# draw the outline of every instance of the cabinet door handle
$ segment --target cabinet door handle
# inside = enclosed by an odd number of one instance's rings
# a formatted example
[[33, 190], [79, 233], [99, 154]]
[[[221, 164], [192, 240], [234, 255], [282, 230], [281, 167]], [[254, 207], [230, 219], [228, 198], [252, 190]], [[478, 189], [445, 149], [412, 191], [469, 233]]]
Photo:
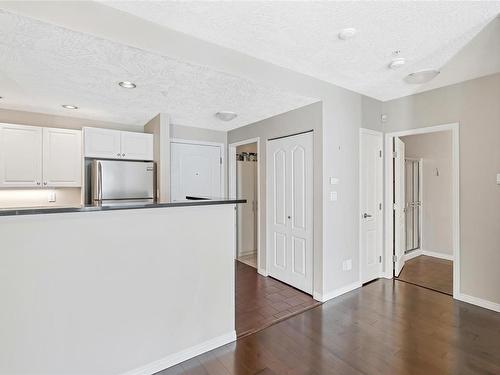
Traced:
[[120, 157], [120, 153], [117, 153], [117, 156]]
[[36, 182], [36, 185], [39, 186], [42, 184], [40, 182]]
[[47, 183], [48, 182], [44, 181], [43, 185], [47, 185]]
[[122, 153], [122, 156], [125, 157], [125, 153]]

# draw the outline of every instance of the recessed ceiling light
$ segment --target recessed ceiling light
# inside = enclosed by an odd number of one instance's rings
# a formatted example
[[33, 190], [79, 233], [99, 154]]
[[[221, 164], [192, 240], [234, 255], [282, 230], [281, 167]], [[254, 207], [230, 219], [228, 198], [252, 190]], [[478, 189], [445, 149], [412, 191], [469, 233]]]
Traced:
[[78, 109], [78, 107], [73, 105], [68, 105], [66, 104], [61, 106], [66, 109], [70, 109], [74, 110]]
[[131, 89], [136, 88], [136, 84], [133, 83], [129, 81], [121, 81], [123, 82], [119, 82], [119, 85], [124, 88]]
[[405, 63], [406, 62], [404, 58], [396, 58], [392, 60], [388, 66], [390, 69], [394, 69], [394, 70], [399, 68], [403, 66]]
[[342, 40], [347, 40], [352, 38], [356, 35], [357, 31], [355, 28], [345, 28], [340, 31], [338, 35], [338, 38]]
[[220, 111], [215, 114], [216, 117], [223, 121], [230, 121], [237, 117], [237, 115], [235, 112], [227, 111]]
[[413, 84], [420, 84], [425, 83], [431, 80], [437, 76], [440, 72], [440, 71], [432, 69], [427, 69], [429, 70], [423, 70], [409, 74], [410, 75], [406, 76], [404, 80], [408, 83]]

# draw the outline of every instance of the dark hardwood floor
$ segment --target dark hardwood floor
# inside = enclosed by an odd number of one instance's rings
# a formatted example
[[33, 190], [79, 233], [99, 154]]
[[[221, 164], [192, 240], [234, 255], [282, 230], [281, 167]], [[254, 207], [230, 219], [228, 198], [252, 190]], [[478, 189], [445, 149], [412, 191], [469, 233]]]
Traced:
[[399, 280], [411, 283], [438, 291], [446, 294], [453, 295], [453, 262], [451, 261], [428, 256], [421, 255], [406, 262], [398, 278]]
[[236, 284], [235, 288], [236, 292], [236, 332], [239, 337], [255, 332], [290, 316], [320, 304], [310, 296], [296, 289], [278, 281], [270, 277], [264, 277], [258, 274], [256, 269], [236, 260]]
[[500, 314], [468, 304], [454, 300], [449, 296], [403, 282], [381, 279], [370, 284], [227, 345], [199, 356], [159, 373], [163, 375], [178, 374], [395, 374], [500, 374]]

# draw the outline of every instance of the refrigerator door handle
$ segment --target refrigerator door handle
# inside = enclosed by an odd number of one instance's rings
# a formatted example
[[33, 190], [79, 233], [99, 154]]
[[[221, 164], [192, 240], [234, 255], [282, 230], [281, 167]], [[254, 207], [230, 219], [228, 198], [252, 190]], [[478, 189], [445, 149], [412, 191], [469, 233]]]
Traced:
[[97, 163], [98, 175], [98, 187], [97, 185], [98, 193], [98, 199], [102, 204], [102, 166], [100, 162]]

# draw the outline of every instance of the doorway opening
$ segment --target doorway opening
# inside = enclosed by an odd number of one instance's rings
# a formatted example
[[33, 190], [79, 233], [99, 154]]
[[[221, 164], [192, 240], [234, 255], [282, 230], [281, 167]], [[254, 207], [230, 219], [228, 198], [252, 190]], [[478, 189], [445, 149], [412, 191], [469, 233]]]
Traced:
[[[238, 205], [240, 207], [235, 210], [236, 235], [235, 244], [235, 281], [235, 315], [236, 335], [240, 338], [263, 329], [269, 326], [320, 304], [309, 295], [286, 280], [281, 280], [273, 274], [273, 263], [268, 267], [268, 260], [265, 254], [261, 255], [262, 248], [260, 238], [261, 218], [260, 209], [261, 195], [266, 193], [266, 189], [260, 189], [261, 182], [260, 167], [266, 158], [261, 158], [260, 138], [253, 138], [229, 145], [229, 196], [247, 199], [247, 203]], [[312, 151], [308, 150], [306, 155], [300, 148], [304, 135], [288, 151], [290, 157], [295, 150], [295, 165], [301, 156], [308, 158], [312, 156]], [[299, 210], [287, 205], [288, 215], [285, 215], [285, 224], [292, 226], [292, 220], [286, 217], [292, 216], [291, 212], [297, 212], [297, 224], [308, 210]], [[306, 250], [305, 246], [300, 247], [306, 240], [302, 241], [297, 237], [295, 247], [297, 256], [301, 254], [300, 249]], [[295, 173], [300, 172], [300, 165], [296, 165]], [[298, 263], [294, 270], [299, 270], [298, 265], [307, 266], [303, 263]], [[271, 182], [269, 175], [261, 177]], [[267, 198], [267, 207], [273, 207]], [[311, 193], [309, 185], [306, 193]], [[270, 256], [270, 262], [274, 262], [274, 258]], [[305, 254], [300, 259], [305, 260]], [[308, 215], [307, 220], [313, 219]], [[269, 151], [265, 154], [270, 155]]]
[[246, 203], [237, 206], [237, 226], [236, 236], [237, 240], [236, 259], [241, 262], [256, 269], [257, 267], [257, 250], [258, 246], [257, 229], [258, 208], [257, 165], [257, 160], [258, 156], [257, 149], [257, 142], [241, 145], [236, 147], [236, 197], [239, 199], [246, 199]]
[[387, 170], [388, 201], [394, 207], [386, 212], [386, 225], [389, 231], [385, 234], [393, 241], [387, 241], [386, 253], [392, 257], [392, 273], [396, 280], [413, 284], [453, 296], [458, 295], [459, 277], [458, 269], [459, 261], [458, 185], [458, 124], [452, 124], [387, 135], [392, 157]]

